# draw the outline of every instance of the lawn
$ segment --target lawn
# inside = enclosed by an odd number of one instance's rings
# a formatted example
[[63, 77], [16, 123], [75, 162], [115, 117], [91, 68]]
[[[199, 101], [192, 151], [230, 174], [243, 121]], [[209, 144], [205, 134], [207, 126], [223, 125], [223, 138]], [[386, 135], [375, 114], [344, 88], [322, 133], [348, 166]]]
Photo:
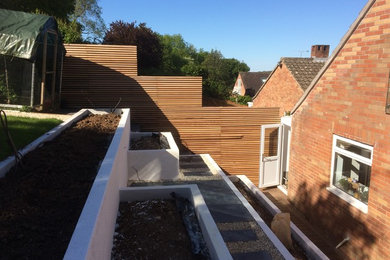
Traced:
[[[8, 127], [9, 131], [17, 149], [21, 149], [22, 148], [36, 139], [48, 131], [61, 123], [63, 121], [56, 119], [41, 119], [22, 117], [7, 116], [8, 122]], [[0, 123], [0, 161], [4, 159], [13, 153], [7, 141], [3, 126]]]

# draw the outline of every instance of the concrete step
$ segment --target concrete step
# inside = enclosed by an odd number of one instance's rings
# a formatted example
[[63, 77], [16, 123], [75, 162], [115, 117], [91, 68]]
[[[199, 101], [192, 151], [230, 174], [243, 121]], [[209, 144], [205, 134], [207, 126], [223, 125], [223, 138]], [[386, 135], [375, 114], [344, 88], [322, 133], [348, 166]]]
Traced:
[[179, 165], [179, 166], [181, 169], [196, 168], [206, 168], [208, 169], [207, 163], [206, 165], [204, 162], [188, 162], [184, 163], [180, 162]]
[[182, 163], [188, 163], [203, 162], [203, 158], [201, 156], [197, 155], [181, 155], [179, 158], [179, 162]]

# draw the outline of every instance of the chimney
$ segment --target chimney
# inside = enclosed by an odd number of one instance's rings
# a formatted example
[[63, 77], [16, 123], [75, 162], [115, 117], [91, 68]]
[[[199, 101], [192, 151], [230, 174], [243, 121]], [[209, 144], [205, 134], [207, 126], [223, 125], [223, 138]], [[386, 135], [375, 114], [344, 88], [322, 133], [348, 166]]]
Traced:
[[329, 51], [330, 45], [313, 45], [311, 48], [311, 58], [328, 58], [329, 54]]

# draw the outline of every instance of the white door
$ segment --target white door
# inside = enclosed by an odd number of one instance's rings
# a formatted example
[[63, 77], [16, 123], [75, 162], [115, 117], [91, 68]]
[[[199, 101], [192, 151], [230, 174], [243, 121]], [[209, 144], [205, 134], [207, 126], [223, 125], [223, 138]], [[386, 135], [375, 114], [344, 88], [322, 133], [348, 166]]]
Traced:
[[265, 187], [276, 186], [280, 184], [280, 153], [281, 131], [281, 124], [274, 124], [270, 125], [261, 125], [260, 163], [260, 170], [259, 187], [261, 188]]

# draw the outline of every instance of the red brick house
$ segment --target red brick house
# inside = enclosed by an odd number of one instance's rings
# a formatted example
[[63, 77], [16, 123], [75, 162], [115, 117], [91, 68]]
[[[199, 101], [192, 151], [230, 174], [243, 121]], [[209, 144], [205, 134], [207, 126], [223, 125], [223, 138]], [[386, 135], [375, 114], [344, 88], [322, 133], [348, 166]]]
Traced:
[[305, 215], [312, 223], [320, 226], [327, 230], [332, 243], [336, 245], [348, 236], [350, 240], [338, 249], [350, 259], [390, 259], [390, 89], [390, 0], [369, 0], [359, 16], [321, 70], [292, 110], [291, 135], [288, 188], [288, 197]]
[[280, 114], [281, 116], [292, 109], [324, 64], [329, 53], [329, 45], [314, 45], [312, 47], [311, 58], [281, 58], [279, 62], [267, 80], [257, 92], [253, 99], [253, 107], [280, 107]]
[[239, 74], [236, 81], [233, 89], [233, 93], [236, 94], [243, 96], [246, 95], [253, 97], [266, 80], [271, 72], [269, 71], [262, 71], [260, 72], [239, 72]]

